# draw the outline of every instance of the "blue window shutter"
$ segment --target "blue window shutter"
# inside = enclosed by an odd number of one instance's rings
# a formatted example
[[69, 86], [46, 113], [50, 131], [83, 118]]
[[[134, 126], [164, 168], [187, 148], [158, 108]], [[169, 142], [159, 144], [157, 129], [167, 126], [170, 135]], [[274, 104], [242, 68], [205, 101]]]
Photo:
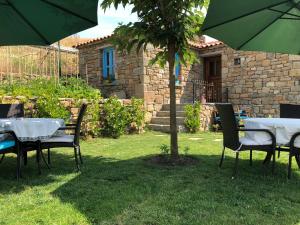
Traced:
[[109, 52], [109, 56], [110, 58], [109, 63], [110, 61], [109, 69], [109, 73], [111, 80], [114, 80], [115, 78], [114, 63], [114, 50], [112, 47]]
[[180, 58], [178, 53], [176, 53], [175, 56], [175, 76], [177, 80], [178, 80], [180, 73], [181, 67], [180, 62]]
[[103, 52], [103, 67], [102, 65], [103, 73], [103, 78], [106, 79], [108, 78], [107, 69], [107, 49], [104, 49]]
[[115, 66], [114, 51], [115, 53], [114, 48], [108, 47], [110, 48], [105, 48], [103, 51], [103, 78], [105, 79], [114, 80], [115, 78]]

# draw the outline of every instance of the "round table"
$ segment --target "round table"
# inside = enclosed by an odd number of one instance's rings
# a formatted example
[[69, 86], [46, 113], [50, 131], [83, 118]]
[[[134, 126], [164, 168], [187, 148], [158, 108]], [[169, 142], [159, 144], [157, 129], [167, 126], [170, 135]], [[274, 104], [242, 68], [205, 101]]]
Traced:
[[[7, 119], [0, 119], [0, 131], [13, 131], [22, 145], [21, 148], [23, 148], [26, 144], [30, 143], [31, 148], [34, 145], [33, 149], [37, 149], [37, 155], [36, 153], [39, 174], [41, 174], [41, 169], [40, 160], [41, 156], [44, 161], [48, 168], [50, 168], [45, 159], [42, 153], [42, 150], [40, 146], [41, 141], [49, 138], [53, 136], [58, 135], [64, 134], [64, 131], [57, 130], [65, 125], [63, 119], [41, 118], [11, 118]], [[21, 154], [23, 155], [24, 159], [24, 164], [27, 164], [27, 149], [24, 149]]]
[[[244, 120], [245, 129], [267, 129], [269, 130], [275, 135], [276, 139], [276, 144], [279, 146], [288, 145], [292, 137], [295, 133], [300, 132], [300, 119], [277, 118], [250, 118]], [[261, 132], [245, 132], [246, 137], [251, 139], [257, 143], [261, 144], [265, 143], [269, 141], [270, 143], [271, 139], [268, 134]]]
[[8, 119], [0, 119], [0, 131], [6, 130], [7, 131], [14, 131], [18, 139], [22, 142], [30, 141], [34, 142], [35, 141], [39, 141], [47, 139], [57, 134], [59, 128], [64, 126], [64, 120], [62, 119], [40, 118], [10, 118]]
[[[278, 118], [250, 118], [244, 120], [245, 129], [266, 129], [270, 131], [274, 134], [276, 138], [276, 142], [277, 146], [288, 146], [290, 141], [292, 137], [295, 133], [300, 132], [300, 119]], [[271, 141], [271, 137], [267, 134], [263, 132], [245, 132], [246, 137], [251, 139], [257, 143], [262, 145], [263, 144]], [[271, 157], [271, 153], [266, 156], [265, 162], [270, 161]], [[295, 141], [296, 145], [300, 146], [300, 136]], [[300, 158], [296, 157], [297, 164], [300, 168]]]

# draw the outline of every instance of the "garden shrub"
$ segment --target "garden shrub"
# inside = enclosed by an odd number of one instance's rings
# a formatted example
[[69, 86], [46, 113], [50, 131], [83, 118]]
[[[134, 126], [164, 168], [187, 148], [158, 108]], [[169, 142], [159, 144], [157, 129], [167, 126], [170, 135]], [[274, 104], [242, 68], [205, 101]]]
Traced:
[[132, 98], [130, 104], [126, 105], [122, 104], [117, 97], [111, 97], [105, 101], [102, 108], [101, 119], [101, 135], [108, 137], [119, 138], [123, 134], [127, 132], [130, 133], [139, 132], [143, 129], [145, 118], [144, 102], [140, 99]]
[[201, 109], [199, 101], [194, 104], [186, 105], [184, 109], [185, 110], [185, 114], [186, 118], [184, 122], [185, 122], [185, 127], [187, 128], [188, 132], [192, 133], [196, 133], [200, 128], [200, 113]]
[[[62, 118], [67, 122], [69, 122], [71, 114], [69, 109], [64, 106], [61, 102], [61, 98], [69, 98], [73, 100], [72, 107], [80, 107], [83, 102], [88, 102], [87, 111], [82, 128], [84, 136], [90, 136], [95, 137], [100, 135], [117, 138], [124, 133], [140, 132], [144, 125], [145, 116], [144, 103], [141, 99], [132, 98], [131, 103], [127, 105], [122, 105], [120, 101], [115, 97], [112, 97], [103, 104], [103, 109], [98, 102], [102, 99], [99, 90], [90, 87], [84, 80], [72, 78], [61, 79], [59, 84], [53, 79], [38, 78], [24, 83], [5, 84], [0, 87], [0, 94], [14, 97], [22, 96], [25, 97], [18, 101], [25, 104], [25, 109], [29, 109], [30, 113], [26, 114], [35, 117]], [[32, 109], [33, 102], [32, 98], [36, 98], [35, 106], [37, 107], [36, 111]], [[12, 102], [4, 102], [7, 103], [14, 103]]]
[[130, 105], [125, 106], [126, 112], [127, 110], [128, 120], [128, 124], [129, 132], [131, 133], [138, 132], [138, 133], [142, 130], [144, 126], [145, 118], [144, 101], [141, 99], [132, 98], [131, 101]]
[[88, 129], [83, 130], [84, 135], [98, 136], [99, 132], [99, 117], [100, 113], [99, 104], [101, 97], [99, 90], [92, 88], [81, 79], [71, 78], [65, 78], [61, 79], [59, 84], [53, 79], [38, 78], [38, 79], [29, 80], [27, 83], [16, 82], [12, 84], [7, 84], [1, 85], [0, 91], [1, 95], [5, 95], [15, 97], [20, 96], [24, 96], [21, 102], [25, 103], [25, 109], [27, 103], [29, 106], [29, 99], [37, 97], [36, 103], [37, 109], [32, 116], [35, 117], [63, 118], [68, 123], [71, 115], [70, 112], [65, 106], [61, 104], [60, 98], [72, 98], [75, 102], [75, 106], [80, 107], [83, 100], [89, 103], [87, 114], [91, 115], [88, 119], [84, 119], [85, 124], [88, 123]]
[[125, 108], [122, 104], [118, 99], [117, 97], [111, 97], [105, 101], [102, 108], [101, 123], [101, 134], [104, 136], [109, 137], [118, 138], [124, 133], [126, 128], [128, 124], [128, 114]]

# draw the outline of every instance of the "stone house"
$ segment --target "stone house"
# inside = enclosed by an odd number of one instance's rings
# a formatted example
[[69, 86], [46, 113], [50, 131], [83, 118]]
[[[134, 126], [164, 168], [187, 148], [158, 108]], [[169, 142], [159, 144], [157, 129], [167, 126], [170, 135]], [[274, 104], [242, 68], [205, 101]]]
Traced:
[[202, 46], [200, 53], [200, 57], [205, 58], [214, 57], [218, 56], [221, 62], [219, 68], [223, 93], [226, 92], [228, 101], [239, 107], [245, 109], [254, 116], [262, 117], [269, 116], [278, 116], [280, 103], [300, 104], [300, 56], [284, 54], [259, 52], [235, 51], [221, 42], [217, 41]]
[[[176, 68], [177, 86], [178, 117], [179, 124], [183, 124], [184, 118], [182, 104], [191, 103], [196, 100], [203, 103], [203, 110], [202, 121], [203, 129], [207, 129], [211, 122], [213, 103], [218, 102], [230, 102], [240, 108], [246, 109], [249, 113], [255, 116], [278, 116], [280, 103], [300, 103], [300, 56], [259, 52], [236, 51], [219, 41], [207, 42], [202, 38], [195, 42], [191, 43], [191, 49], [196, 53], [198, 61], [191, 65], [186, 66], [178, 64]], [[168, 74], [167, 68], [161, 68], [157, 65], [150, 66], [149, 62], [159, 50], [149, 45], [145, 50], [141, 50], [137, 53], [134, 49], [130, 54], [117, 52], [110, 43], [110, 36], [90, 41], [76, 46], [79, 51], [80, 76], [91, 85], [100, 89], [104, 98], [114, 94], [122, 98], [136, 97], [145, 99], [145, 106], [148, 113], [147, 117], [151, 124], [163, 126], [168, 130], [168, 105], [169, 101]]]
[[[149, 62], [159, 50], [154, 48], [149, 44], [146, 49], [141, 49], [138, 53], [135, 48], [128, 54], [124, 52], [120, 52], [115, 49], [110, 42], [111, 35], [106, 37], [93, 40], [75, 46], [79, 51], [79, 66], [80, 76], [93, 86], [100, 89], [103, 96], [108, 97], [112, 95], [116, 95], [121, 98], [128, 98], [135, 97], [144, 99], [149, 121], [154, 116], [161, 110], [163, 106], [169, 103], [169, 75], [167, 67], [163, 68], [156, 64], [151, 66]], [[177, 81], [177, 87], [176, 91], [178, 104], [193, 102], [193, 85], [192, 81], [196, 79], [200, 79], [199, 75], [201, 74], [202, 66], [200, 62], [197, 62], [192, 65], [184, 65], [176, 64], [175, 73]], [[199, 47], [203, 42], [203, 38], [199, 38], [198, 41], [190, 44], [191, 49], [198, 55], [199, 53]]]
[[[259, 52], [236, 51], [219, 41], [205, 42], [203, 38], [199, 38], [196, 42], [191, 43], [191, 48], [196, 54], [199, 60], [192, 65], [180, 65], [176, 66], [177, 88], [176, 92], [178, 104], [191, 103], [195, 100], [205, 103], [224, 102], [230, 102], [240, 108], [246, 109], [249, 113], [255, 116], [279, 116], [279, 103], [289, 103], [300, 104], [300, 56], [284, 54]], [[144, 99], [149, 121], [152, 119], [151, 123], [167, 126], [169, 121], [167, 112], [169, 100], [168, 75], [168, 68], [161, 68], [157, 65], [150, 66], [149, 62], [159, 50], [149, 46], [137, 53], [134, 49], [130, 54], [120, 53], [114, 49], [110, 43], [109, 36], [87, 42], [76, 46], [79, 51], [79, 68], [81, 76], [91, 85], [100, 89], [104, 97], [116, 95], [122, 98], [128, 98], [135, 97]], [[212, 104], [205, 104], [202, 121], [206, 130], [211, 120]], [[179, 124], [183, 122], [182, 105], [178, 105], [179, 111], [178, 116]]]

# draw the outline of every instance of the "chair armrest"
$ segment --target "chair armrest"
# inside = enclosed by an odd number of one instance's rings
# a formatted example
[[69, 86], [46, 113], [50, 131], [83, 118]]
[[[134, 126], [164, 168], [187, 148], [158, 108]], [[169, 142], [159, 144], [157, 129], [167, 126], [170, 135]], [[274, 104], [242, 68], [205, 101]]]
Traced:
[[61, 127], [57, 130], [74, 130], [77, 128], [75, 127], [71, 126], [73, 127], [69, 126], [67, 127]]
[[17, 143], [18, 141], [18, 139], [15, 133], [16, 132], [10, 131], [0, 131], [0, 134], [8, 134], [12, 136]]
[[244, 125], [238, 125], [239, 128], [244, 128], [246, 126]]
[[238, 131], [249, 132], [264, 132], [268, 134], [269, 134], [270, 138], [271, 136], [272, 142], [272, 144], [275, 148], [276, 144], [276, 140], [275, 136], [270, 130], [266, 129], [238, 129]]
[[76, 126], [76, 124], [65, 124], [66, 127], [72, 126]]
[[290, 142], [290, 146], [291, 148], [295, 146], [294, 145], [296, 138], [300, 136], [300, 132], [295, 133], [292, 137]]

